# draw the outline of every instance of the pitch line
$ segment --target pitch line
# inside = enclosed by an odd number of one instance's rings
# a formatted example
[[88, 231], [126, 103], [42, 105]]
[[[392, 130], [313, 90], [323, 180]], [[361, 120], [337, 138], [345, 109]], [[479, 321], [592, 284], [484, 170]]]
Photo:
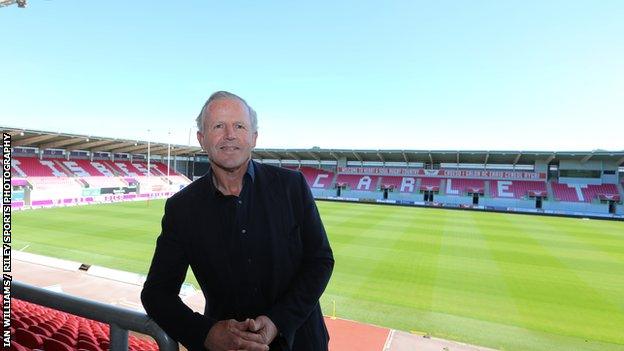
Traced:
[[388, 351], [390, 348], [395, 332], [394, 328], [393, 330], [392, 328], [389, 333], [383, 348], [383, 351]]

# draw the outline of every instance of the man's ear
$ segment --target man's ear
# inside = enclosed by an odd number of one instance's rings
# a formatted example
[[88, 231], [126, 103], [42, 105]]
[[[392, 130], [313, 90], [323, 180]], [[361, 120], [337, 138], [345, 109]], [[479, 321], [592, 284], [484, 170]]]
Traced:
[[202, 133], [199, 131], [198, 130], [196, 134], [198, 142], [201, 148], [203, 149], [203, 142], [202, 144], [203, 138], [203, 133]]

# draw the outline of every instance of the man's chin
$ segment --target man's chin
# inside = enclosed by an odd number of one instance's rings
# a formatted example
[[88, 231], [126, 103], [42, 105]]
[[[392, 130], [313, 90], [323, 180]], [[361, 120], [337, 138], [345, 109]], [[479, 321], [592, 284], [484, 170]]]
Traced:
[[241, 162], [223, 162], [216, 160], [212, 160], [211, 162], [217, 167], [227, 172], [233, 172], [238, 170], [242, 167], [246, 167], [248, 159]]

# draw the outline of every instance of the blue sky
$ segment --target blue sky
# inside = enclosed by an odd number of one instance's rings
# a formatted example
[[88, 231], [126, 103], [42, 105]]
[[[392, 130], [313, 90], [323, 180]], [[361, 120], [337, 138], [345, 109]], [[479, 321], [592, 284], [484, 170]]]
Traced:
[[[95, 1], [31, 0], [25, 10], [14, 6], [1, 8], [0, 125], [130, 139], [164, 141], [185, 144], [203, 102], [215, 90], [228, 90], [242, 96], [257, 110], [259, 119], [258, 147], [299, 148], [432, 149], [515, 150], [624, 150], [624, 1], [341, 1], [292, 2], [288, 1]], [[192, 129], [191, 144], [198, 145]]]

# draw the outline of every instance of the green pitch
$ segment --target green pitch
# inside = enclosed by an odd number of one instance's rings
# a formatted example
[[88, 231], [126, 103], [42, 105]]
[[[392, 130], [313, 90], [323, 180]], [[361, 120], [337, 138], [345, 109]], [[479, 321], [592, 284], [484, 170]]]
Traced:
[[[319, 202], [318, 205], [334, 250], [336, 265], [331, 281], [321, 301], [325, 314], [332, 315], [334, 301], [338, 317], [507, 350], [624, 350], [624, 222], [605, 221], [372, 205]], [[13, 214], [13, 248], [31, 252], [146, 274], [158, 233], [164, 200], [18, 212]]]

